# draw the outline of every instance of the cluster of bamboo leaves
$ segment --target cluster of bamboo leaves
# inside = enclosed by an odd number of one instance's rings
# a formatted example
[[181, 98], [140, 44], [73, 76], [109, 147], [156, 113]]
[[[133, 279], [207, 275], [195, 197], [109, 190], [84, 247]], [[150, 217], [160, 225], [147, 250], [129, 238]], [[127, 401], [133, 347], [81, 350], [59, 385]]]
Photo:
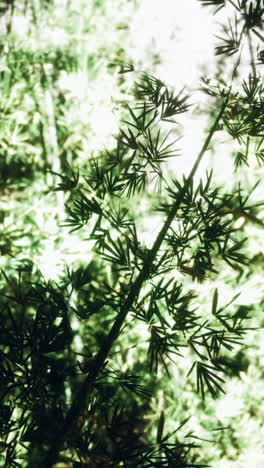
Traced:
[[[213, 171], [208, 172], [202, 180], [197, 180], [196, 171], [216, 132], [223, 131], [242, 145], [234, 160], [235, 170], [248, 163], [249, 149], [254, 147], [258, 164], [263, 164], [263, 80], [253, 71], [236, 92], [230, 86], [213, 86], [205, 79], [202, 86], [216, 107], [214, 121], [190, 173], [180, 177], [167, 178], [166, 163], [180, 153], [168, 132], [162, 132], [159, 122], [178, 124], [175, 118], [191, 109], [191, 96], [184, 90], [173, 91], [161, 80], [146, 72], [136, 80], [133, 92], [134, 104], [124, 104], [126, 113], [115, 146], [88, 160], [85, 170], [77, 169], [66, 161], [60, 171], [47, 161], [45, 169], [59, 178], [59, 183], [47, 191], [64, 192], [66, 216], [63, 225], [72, 231], [85, 230], [87, 242], [91, 241], [96, 260], [78, 267], [68, 265], [59, 281], [45, 280], [38, 269], [29, 261], [20, 262], [13, 275], [2, 270], [0, 351], [1, 355], [1, 447], [6, 467], [52, 467], [58, 460], [69, 466], [182, 467], [207, 466], [199, 462], [199, 447], [189, 432], [183, 442], [177, 434], [187, 422], [187, 418], [180, 422], [173, 433], [165, 433], [164, 413], [159, 416], [155, 442], [151, 441], [145, 430], [144, 411], [148, 410], [153, 389], [144, 383], [142, 375], [123, 371], [116, 358], [122, 343], [122, 336], [139, 324], [146, 332], [147, 349], [144, 364], [146, 374], [169, 373], [188, 348], [191, 352], [192, 364], [186, 374], [195, 374], [197, 390], [204, 400], [207, 392], [215, 399], [224, 389], [225, 376], [230, 370], [221, 358], [241, 344], [247, 329], [248, 307], [231, 309], [232, 301], [220, 306], [219, 291], [215, 289], [207, 316], [201, 314], [196, 303], [195, 285], [215, 277], [226, 263], [239, 275], [247, 265], [248, 260], [244, 252], [246, 240], [235, 226], [237, 216], [262, 226], [258, 213], [259, 206], [250, 202], [250, 194], [239, 185], [230, 193], [215, 185]], [[152, 213], [159, 213], [161, 220], [153, 246], [146, 245], [141, 239], [141, 221], [131, 208], [139, 196], [148, 195]], [[15, 176], [32, 178], [32, 164], [5, 158], [1, 172], [2, 190], [10, 190]], [[257, 28], [261, 22], [255, 18], [263, 13], [260, 2], [237, 2], [236, 6], [244, 19], [246, 31]], [[53, 58], [33, 55], [43, 87], [48, 86], [56, 77], [49, 76], [43, 63], [54, 59], [58, 63], [56, 52]], [[86, 330], [81, 353], [77, 353], [74, 343], [78, 331], [72, 325], [75, 317], [85, 325]], [[22, 61], [10, 55], [24, 79], [30, 81]], [[183, 284], [186, 277], [193, 280], [193, 290], [186, 291]], [[120, 67], [120, 73], [133, 72], [133, 64]], [[175, 270], [182, 272], [182, 282], [174, 279]], [[224, 6], [224, 2], [206, 2], [202, 4]], [[3, 82], [14, 79], [8, 70]], [[6, 119], [8, 108], [1, 112]], [[226, 47], [221, 53], [230, 54]]]
[[[264, 8], [262, 0], [197, 0], [204, 6], [210, 6], [214, 7], [214, 14], [226, 7], [232, 6], [235, 13], [232, 18], [228, 20], [227, 24], [222, 24], [222, 36], [217, 36], [221, 43], [216, 47], [215, 51], [216, 55], [225, 54], [223, 55], [230, 56], [242, 51], [245, 40], [247, 40], [251, 43], [251, 35], [253, 35], [263, 42], [263, 36], [261, 32], [263, 24], [263, 18]], [[263, 50], [259, 50], [258, 57], [260, 63], [263, 63]], [[255, 70], [256, 60], [252, 58], [252, 65]], [[252, 43], [250, 46], [252, 55], [253, 53]]]

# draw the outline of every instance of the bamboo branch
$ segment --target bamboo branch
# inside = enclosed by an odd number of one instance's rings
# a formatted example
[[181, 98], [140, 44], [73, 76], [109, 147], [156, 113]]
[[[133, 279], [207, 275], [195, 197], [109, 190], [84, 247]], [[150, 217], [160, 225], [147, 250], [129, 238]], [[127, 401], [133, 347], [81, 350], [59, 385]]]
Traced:
[[263, 42], [264, 42], [264, 37], [256, 30], [252, 28], [252, 32]]
[[223, 102], [221, 108], [197, 158], [172, 208], [149, 253], [138, 276], [132, 285], [127, 297], [123, 305], [122, 310], [116, 319], [109, 333], [101, 347], [84, 381], [76, 395], [65, 419], [61, 433], [56, 435], [54, 442], [46, 456], [42, 466], [46, 468], [51, 468], [52, 464], [56, 461], [58, 454], [66, 437], [69, 432], [69, 428], [73, 427], [84, 409], [89, 395], [92, 389], [92, 385], [103, 367], [114, 343], [117, 338], [132, 305], [139, 295], [142, 285], [147, 279], [154, 261], [162, 243], [181, 204], [202, 159], [205, 153], [208, 149], [212, 138], [222, 117], [229, 100], [229, 95]]
[[249, 31], [248, 30], [247, 35], [248, 43], [250, 56], [251, 66], [254, 78], [255, 76], [256, 78], [257, 74], [256, 67], [254, 57], [254, 53], [252, 43], [252, 39]]
[[264, 227], [264, 223], [262, 220], [255, 216], [251, 214], [240, 208], [235, 208], [237, 209], [224, 210], [219, 213], [224, 216], [225, 216], [229, 214], [233, 215], [235, 219], [237, 219], [241, 217], [248, 221], [258, 225], [259, 226]]
[[232, 1], [234, 0], [229, 0], [229, 3], [231, 3], [235, 9], [239, 12], [240, 12], [240, 10], [237, 5]]

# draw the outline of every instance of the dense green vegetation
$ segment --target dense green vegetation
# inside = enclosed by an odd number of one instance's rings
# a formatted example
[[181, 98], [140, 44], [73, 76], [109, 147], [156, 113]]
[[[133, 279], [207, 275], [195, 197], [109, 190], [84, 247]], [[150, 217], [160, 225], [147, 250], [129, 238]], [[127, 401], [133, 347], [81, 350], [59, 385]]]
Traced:
[[[192, 0], [202, 9], [206, 7], [222, 16], [223, 26], [217, 37], [214, 73], [202, 73], [195, 89], [172, 86], [158, 76], [166, 62], [155, 50], [150, 51], [148, 63], [132, 60], [131, 17], [139, 10], [139, 3], [130, 1], [59, 2], [30, 0], [26, 2], [1, 2], [2, 25], [0, 69], [1, 119], [0, 189], [1, 311], [0, 352], [1, 379], [0, 408], [1, 448], [0, 467], [200, 467], [258, 467], [263, 465], [263, 347], [262, 343], [263, 311], [263, 142], [264, 138], [262, 22], [264, 9], [262, 1]], [[193, 128], [196, 121], [202, 121], [200, 146], [192, 149], [193, 156], [180, 146], [185, 132], [195, 140]]]

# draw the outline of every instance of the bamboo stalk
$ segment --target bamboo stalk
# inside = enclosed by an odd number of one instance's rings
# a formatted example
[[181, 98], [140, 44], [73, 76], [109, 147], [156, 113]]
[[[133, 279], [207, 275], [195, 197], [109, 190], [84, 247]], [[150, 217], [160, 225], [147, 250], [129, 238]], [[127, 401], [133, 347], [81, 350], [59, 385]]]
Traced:
[[[54, 173], [61, 173], [61, 164], [60, 159], [58, 142], [57, 135], [57, 129], [55, 115], [55, 111], [54, 100], [52, 94], [52, 84], [50, 75], [50, 71], [44, 66], [43, 68], [47, 81], [48, 85], [44, 92], [46, 108], [47, 125], [48, 135], [48, 149], [49, 155], [48, 157], [51, 168]], [[56, 194], [58, 210], [58, 216], [61, 222], [64, 218], [65, 214], [64, 205], [64, 193], [61, 191], [57, 191]], [[56, 185], [56, 181], [58, 178], [58, 176], [53, 176], [53, 184]]]

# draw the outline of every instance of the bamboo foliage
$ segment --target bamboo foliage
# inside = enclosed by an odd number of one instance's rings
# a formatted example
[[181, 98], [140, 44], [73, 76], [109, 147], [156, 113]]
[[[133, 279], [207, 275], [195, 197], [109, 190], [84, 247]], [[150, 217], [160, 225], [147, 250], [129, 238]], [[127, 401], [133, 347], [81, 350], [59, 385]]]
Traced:
[[[44, 170], [55, 177], [47, 191], [58, 195], [63, 219], [58, 220], [69, 236], [85, 231], [85, 240], [92, 245], [93, 260], [77, 267], [68, 264], [58, 281], [45, 279], [38, 268], [28, 261], [21, 262], [13, 274], [2, 270], [0, 350], [2, 383], [1, 394], [1, 444], [5, 467], [60, 467], [59, 463], [76, 467], [204, 467], [208, 465], [199, 460], [199, 437], [188, 432], [183, 440], [180, 433], [189, 420], [189, 416], [177, 423], [174, 432], [167, 431], [164, 409], [160, 411], [155, 440], [146, 434], [144, 413], [148, 411], [155, 390], [148, 380], [149, 376], [165, 375], [169, 377], [186, 352], [192, 359], [185, 378], [193, 379], [202, 400], [219, 397], [225, 390], [225, 381], [228, 371], [225, 356], [241, 346], [246, 333], [253, 329], [248, 324], [250, 317], [248, 307], [235, 307], [236, 295], [224, 305], [218, 287], [209, 299], [209, 311], [205, 316], [199, 308], [198, 295], [200, 285], [216, 277], [224, 267], [229, 267], [234, 275], [242, 275], [250, 263], [246, 250], [248, 239], [235, 225], [238, 218], [263, 228], [259, 212], [262, 204], [250, 201], [258, 182], [248, 194], [240, 184], [230, 193], [215, 183], [213, 170], [207, 172], [200, 181], [197, 176], [199, 166], [220, 131], [238, 143], [241, 149], [234, 157], [234, 169], [237, 173], [244, 165], [249, 165], [250, 150], [254, 147], [257, 164], [263, 164], [263, 81], [254, 67], [248, 77], [234, 91], [234, 84], [237, 62], [229, 85], [219, 83], [213, 86], [209, 80], [204, 79], [201, 86], [214, 105], [214, 119], [206, 133], [203, 144], [188, 175], [167, 177], [166, 164], [175, 157], [175, 167], [179, 156], [178, 139], [171, 141], [171, 132], [162, 131], [163, 123], [175, 125], [179, 115], [191, 112], [191, 96], [185, 89], [173, 90], [157, 77], [145, 71], [135, 81], [132, 104], [125, 104], [119, 133], [115, 135], [115, 146], [89, 159], [84, 168], [61, 158], [51, 77], [42, 66], [47, 119], [46, 128], [50, 145], [45, 144], [47, 163]], [[224, 27], [216, 55], [232, 56], [238, 52], [242, 39], [258, 30], [263, 12], [260, 3], [245, 2], [231, 2], [237, 16]], [[135, 364], [135, 373], [122, 367], [124, 336], [132, 337], [137, 326], [144, 331], [144, 360]], [[141, 230], [141, 219], [148, 213], [135, 213], [133, 206], [144, 196], [148, 198], [151, 213], [158, 213], [160, 221], [151, 246], [144, 242]], [[226, 1], [201, 1], [202, 6], [216, 6], [218, 11], [225, 7]], [[119, 69], [119, 74], [135, 73], [133, 64], [122, 63]], [[10, 178], [3, 171], [2, 185], [6, 190]], [[181, 273], [182, 281], [175, 277], [175, 272]], [[75, 345], [79, 337], [81, 350]], [[137, 341], [131, 348], [141, 347]], [[137, 364], [142, 371], [136, 373]]]

